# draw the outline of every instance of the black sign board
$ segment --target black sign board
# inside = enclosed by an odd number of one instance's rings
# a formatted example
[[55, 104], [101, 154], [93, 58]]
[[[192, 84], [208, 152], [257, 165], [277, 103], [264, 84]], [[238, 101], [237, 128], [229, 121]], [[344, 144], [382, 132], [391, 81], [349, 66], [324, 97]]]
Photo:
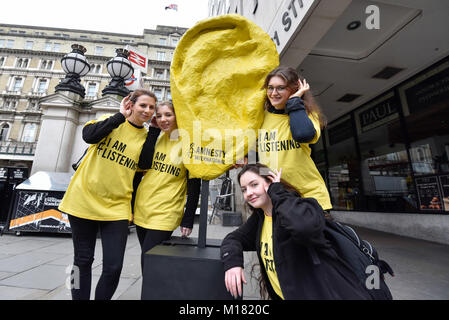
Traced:
[[51, 232], [71, 232], [70, 226], [67, 215], [59, 211], [58, 207], [64, 195], [64, 192], [58, 191], [45, 191], [23, 190], [17, 190], [16, 199], [13, 212], [9, 226], [9, 229], [13, 231], [28, 231]]
[[442, 195], [443, 199], [443, 203], [444, 209], [445, 211], [449, 211], [449, 174], [447, 175], [440, 175], [439, 178]]
[[9, 175], [10, 179], [22, 181], [28, 178], [28, 168], [9, 168]]
[[447, 68], [442, 71], [424, 80], [405, 90], [405, 93], [409, 110], [411, 114], [415, 112], [424, 110], [429, 107], [446, 101], [449, 103], [449, 68]]
[[417, 177], [415, 180], [417, 189], [419, 204], [420, 205], [419, 209], [423, 211], [443, 211], [443, 198], [440, 186], [440, 181], [438, 175], [433, 175], [431, 176]]
[[393, 96], [377, 104], [362, 112], [358, 115], [362, 131], [366, 131], [373, 128], [390, 121], [392, 118], [396, 118], [398, 114], [399, 105], [397, 100], [395, 96]]
[[350, 119], [347, 120], [327, 130], [329, 139], [329, 144], [332, 145], [345, 140], [353, 136], [353, 132], [352, 123]]
[[0, 181], [6, 181], [9, 177], [9, 181], [12, 183], [19, 183], [28, 178], [29, 173], [29, 169], [25, 167], [0, 167]]

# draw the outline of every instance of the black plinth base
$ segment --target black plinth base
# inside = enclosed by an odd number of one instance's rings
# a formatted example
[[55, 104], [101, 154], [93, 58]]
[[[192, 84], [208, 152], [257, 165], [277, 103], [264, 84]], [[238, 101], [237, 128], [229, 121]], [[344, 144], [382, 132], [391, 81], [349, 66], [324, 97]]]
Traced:
[[[161, 244], [168, 245], [183, 245], [198, 246], [198, 238], [194, 237], [185, 237], [187, 238], [177, 236], [173, 236], [168, 240], [165, 241]], [[210, 238], [206, 239], [206, 247], [215, 247], [220, 248], [222, 241], [221, 239], [208, 239]]]
[[241, 212], [228, 212], [224, 211], [222, 214], [222, 225], [225, 226], [238, 226], [242, 225], [243, 221], [242, 220], [242, 216]]
[[217, 246], [201, 248], [195, 246], [191, 244], [172, 244], [170, 245], [159, 245], [150, 250], [145, 254], [144, 263], [142, 293], [141, 300], [233, 300], [232, 296], [228, 293], [225, 287], [223, 266], [220, 257], [220, 248]]

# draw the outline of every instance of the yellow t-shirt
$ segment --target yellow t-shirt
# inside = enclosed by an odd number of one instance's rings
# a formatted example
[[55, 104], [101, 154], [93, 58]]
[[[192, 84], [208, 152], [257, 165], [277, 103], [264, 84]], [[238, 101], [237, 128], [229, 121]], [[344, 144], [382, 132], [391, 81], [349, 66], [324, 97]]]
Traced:
[[183, 217], [187, 190], [187, 184], [186, 169], [182, 161], [182, 144], [180, 140], [170, 140], [169, 136], [162, 132], [156, 143], [155, 148], [152, 166], [144, 176], [137, 190], [134, 211], [134, 223], [137, 225], [147, 229], [153, 229], [167, 231], [173, 231], [179, 226]]
[[262, 229], [261, 238], [261, 250], [260, 254], [265, 267], [266, 272], [271, 285], [278, 296], [284, 299], [280, 286], [278, 278], [275, 267], [273, 254], [273, 250], [272, 229], [273, 231], [272, 222], [272, 217], [270, 216], [264, 215], [264, 221]]
[[[79, 167], [73, 176], [66, 192], [59, 206], [59, 210], [74, 216], [91, 220], [106, 221], [131, 220], [131, 200], [133, 189], [133, 181], [142, 147], [147, 136], [147, 130], [143, 128], [137, 128], [126, 121], [116, 128], [106, 137], [96, 144], [91, 144]], [[97, 120], [91, 121], [85, 125], [106, 119], [108, 115]]]
[[316, 199], [325, 211], [332, 208], [329, 194], [324, 181], [310, 155], [311, 151], [309, 144], [316, 143], [320, 136], [320, 127], [318, 119], [310, 114], [309, 117], [312, 121], [316, 131], [316, 135], [312, 141], [308, 143], [300, 143], [293, 140], [290, 127], [288, 114], [276, 114], [265, 111], [264, 121], [259, 132], [257, 148], [258, 146], [259, 161], [273, 170], [282, 168], [282, 178], [296, 188], [300, 193], [302, 197], [311, 197]]

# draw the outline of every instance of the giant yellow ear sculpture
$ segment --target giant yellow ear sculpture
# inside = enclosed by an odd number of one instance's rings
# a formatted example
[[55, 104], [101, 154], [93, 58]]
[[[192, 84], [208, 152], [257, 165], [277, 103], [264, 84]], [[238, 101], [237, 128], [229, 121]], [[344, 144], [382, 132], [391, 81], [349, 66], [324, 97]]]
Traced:
[[263, 105], [266, 93], [262, 87], [267, 74], [279, 64], [279, 58], [275, 45], [266, 32], [249, 20], [239, 15], [231, 14], [206, 19], [199, 22], [185, 33], [174, 52], [171, 68], [171, 90], [179, 131], [182, 137], [183, 151], [183, 159], [191, 177], [208, 180], [216, 178], [227, 170], [238, 160], [247, 154], [248, 148], [255, 144], [257, 132], [263, 121]]

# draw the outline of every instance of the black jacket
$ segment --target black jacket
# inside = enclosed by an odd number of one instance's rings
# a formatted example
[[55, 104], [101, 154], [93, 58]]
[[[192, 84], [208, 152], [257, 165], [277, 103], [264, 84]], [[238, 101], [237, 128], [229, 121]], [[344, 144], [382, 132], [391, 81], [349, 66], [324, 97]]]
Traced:
[[[282, 183], [272, 183], [267, 191], [273, 203], [273, 252], [275, 267], [282, 292], [285, 300], [313, 299], [317, 300], [326, 299], [350, 299], [354, 300], [371, 299], [356, 276], [336, 254], [324, 236], [323, 230], [325, 221], [322, 208], [314, 198], [301, 198], [295, 193], [287, 191]], [[265, 214], [260, 209], [251, 215], [245, 224], [226, 236], [222, 243], [221, 250], [221, 256], [225, 271], [236, 266], [243, 267], [243, 251], [256, 251], [260, 265], [264, 266], [260, 255], [260, 238]], [[263, 266], [261, 271], [271, 299], [279, 299], [271, 286]]]
[[307, 143], [315, 138], [316, 132], [315, 128], [306, 111], [303, 100], [297, 96], [292, 98], [288, 99], [284, 109], [277, 109], [272, 106], [268, 107], [268, 112], [278, 114], [286, 114], [289, 116], [289, 120], [290, 130], [292, 134], [292, 138], [296, 141], [302, 143]]

